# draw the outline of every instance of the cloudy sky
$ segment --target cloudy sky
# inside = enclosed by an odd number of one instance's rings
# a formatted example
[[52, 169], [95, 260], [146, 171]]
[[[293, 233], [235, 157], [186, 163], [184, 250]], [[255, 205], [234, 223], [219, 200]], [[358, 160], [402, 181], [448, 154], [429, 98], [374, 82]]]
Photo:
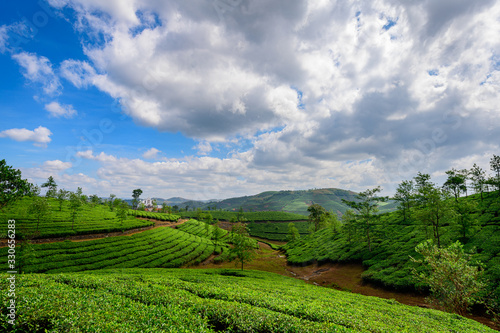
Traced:
[[391, 195], [399, 182], [414, 177], [418, 171], [432, 174], [434, 182], [442, 182], [444, 172], [452, 168], [470, 168], [475, 163], [488, 170], [491, 156], [500, 153], [500, 1], [488, 0], [378, 0], [374, 1], [280, 0], [194, 0], [190, 1], [126, 0], [22, 0], [0, 2], [0, 157], [39, 185], [52, 174], [59, 186], [73, 191], [80, 185], [87, 194], [130, 196], [134, 188], [142, 188], [144, 197], [165, 197], [180, 196], [195, 199], [224, 198], [275, 190], [334, 187], [358, 191], [382, 185], [384, 195]]

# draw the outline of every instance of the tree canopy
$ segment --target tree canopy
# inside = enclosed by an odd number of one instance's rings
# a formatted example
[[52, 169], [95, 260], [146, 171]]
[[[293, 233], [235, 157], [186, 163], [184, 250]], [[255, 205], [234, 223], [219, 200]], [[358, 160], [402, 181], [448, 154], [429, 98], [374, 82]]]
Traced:
[[5, 159], [0, 161], [0, 209], [2, 209], [6, 206], [18, 199], [26, 195], [32, 195], [33, 185], [26, 180], [21, 178], [21, 171], [13, 168], [7, 165]]

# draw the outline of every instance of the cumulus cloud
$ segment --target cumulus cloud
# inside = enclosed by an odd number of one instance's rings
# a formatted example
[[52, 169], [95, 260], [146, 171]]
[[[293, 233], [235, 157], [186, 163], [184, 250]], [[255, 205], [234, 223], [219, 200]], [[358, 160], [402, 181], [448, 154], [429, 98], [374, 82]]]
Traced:
[[68, 118], [72, 118], [77, 115], [77, 111], [74, 109], [72, 105], [65, 105], [54, 101], [50, 103], [45, 105], [45, 109], [49, 112], [52, 117], [56, 117], [57, 118], [61, 117]]
[[[94, 86], [118, 100], [126, 113], [138, 123], [162, 131], [179, 132], [201, 143], [196, 147], [200, 156], [187, 160], [151, 164], [138, 160], [125, 160], [107, 155], [84, 155], [111, 165], [111, 171], [101, 170], [101, 175], [112, 177], [130, 172], [131, 181], [148, 169], [164, 176], [150, 181], [165, 184], [166, 170], [174, 169], [186, 177], [190, 172], [201, 177], [202, 170], [236, 167], [243, 172], [230, 180], [243, 187], [256, 188], [259, 181], [281, 187], [288, 185], [302, 187], [291, 175], [314, 187], [331, 186], [355, 187], [394, 183], [413, 172], [443, 170], [471, 156], [500, 149], [498, 144], [500, 116], [497, 111], [500, 82], [500, 20], [500, 3], [496, 1], [401, 1], [387, 0], [371, 2], [295, 1], [243, 1], [220, 15], [210, 1], [189, 1], [161, 3], [150, 1], [99, 2], [74, 0], [57, 6], [71, 6], [78, 17], [74, 26], [85, 36], [84, 45], [88, 61], [66, 60], [61, 65], [61, 75], [80, 88]], [[211, 157], [213, 143], [224, 142], [233, 147], [241, 140], [247, 140], [248, 146], [227, 158], [217, 159]], [[122, 169], [112, 167], [118, 161], [126, 164]]]
[[54, 73], [51, 62], [45, 56], [38, 56], [35, 54], [26, 52], [22, 52], [17, 54], [12, 55], [12, 58], [17, 61], [22, 68], [24, 77], [31, 82], [41, 84], [43, 90], [45, 94], [50, 96], [59, 95], [62, 87], [58, 77]]
[[0, 132], [0, 138], [8, 138], [12, 139], [16, 141], [33, 141], [35, 146], [43, 147], [47, 147], [47, 144], [51, 142], [51, 138], [52, 132], [48, 129], [42, 126], [40, 126], [33, 130], [29, 130], [24, 128], [20, 129], [17, 128], [5, 130]]
[[161, 151], [153, 147], [147, 151], [142, 155], [145, 159], [156, 159], [159, 152], [160, 153]]

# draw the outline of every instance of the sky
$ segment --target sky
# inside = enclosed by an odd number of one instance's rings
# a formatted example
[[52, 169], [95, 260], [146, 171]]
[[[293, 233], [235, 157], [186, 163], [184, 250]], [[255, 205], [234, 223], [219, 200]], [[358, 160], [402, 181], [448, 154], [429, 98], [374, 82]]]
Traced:
[[413, 178], [418, 172], [429, 173], [437, 184], [443, 184], [446, 170], [471, 168], [474, 163], [489, 171], [489, 160], [500, 153], [500, 0], [377, 0], [373, 1], [281, 0], [171, 0], [21, 0], [0, 2], [0, 157], [38, 186], [52, 176], [60, 187], [74, 192], [80, 186], [85, 194], [131, 198], [133, 189], [142, 188], [144, 197], [179, 197], [204, 200], [256, 194], [268, 190], [297, 190], [334, 187], [358, 192], [381, 185], [383, 195], [392, 195], [399, 182]]

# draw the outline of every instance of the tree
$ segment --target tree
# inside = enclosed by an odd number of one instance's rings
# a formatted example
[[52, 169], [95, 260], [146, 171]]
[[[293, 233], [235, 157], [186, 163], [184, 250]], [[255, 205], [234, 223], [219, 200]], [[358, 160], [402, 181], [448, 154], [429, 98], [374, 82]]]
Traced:
[[94, 207], [101, 203], [101, 199], [95, 194], [90, 196], [90, 200], [92, 207]]
[[406, 223], [410, 216], [411, 209], [414, 203], [414, 182], [411, 180], [405, 180], [399, 185], [394, 196], [394, 200], [398, 201], [400, 210], [403, 215], [403, 221]]
[[490, 161], [490, 167], [492, 171], [496, 172], [496, 176], [494, 178], [493, 176], [494, 184], [497, 186], [498, 190], [498, 196], [500, 196], [500, 156], [494, 155]]
[[39, 226], [39, 224], [41, 220], [45, 220], [50, 213], [50, 206], [46, 197], [41, 197], [35, 196], [32, 201], [28, 209], [28, 214], [35, 216], [37, 223], [36, 228], [36, 232], [38, 232]]
[[472, 185], [476, 193], [480, 193], [481, 201], [483, 201], [483, 197], [484, 187], [486, 183], [486, 172], [481, 168], [475, 164], [474, 164], [469, 173], [470, 180], [472, 181]]
[[425, 268], [424, 272], [418, 273], [414, 272], [418, 279], [428, 285], [435, 301], [449, 310], [454, 311], [462, 315], [466, 313], [469, 306], [475, 303], [480, 303], [481, 301], [479, 294], [485, 287], [485, 283], [481, 281], [482, 272], [478, 266], [472, 265], [471, 256], [465, 252], [461, 243], [457, 241], [446, 248], [441, 248], [430, 241], [426, 241], [415, 248], [416, 252], [423, 256], [423, 259], [416, 260], [412, 257], [412, 261], [422, 264]]
[[296, 240], [300, 238], [300, 235], [298, 230], [293, 222], [290, 222], [288, 225], [288, 230], [287, 241], [291, 242]]
[[220, 227], [220, 221], [218, 220], [217, 219], [213, 227], [213, 238], [214, 244], [217, 248], [218, 245], [220, 245], [220, 241], [222, 238], [224, 234], [223, 230]]
[[74, 224], [76, 219], [78, 215], [78, 213], [81, 208], [83, 204], [82, 198], [81, 195], [81, 188], [78, 188], [78, 190], [76, 193], [70, 192], [69, 197], [69, 204], [71, 212], [72, 222], [72, 228], [74, 231]]
[[244, 223], [239, 222], [233, 225], [231, 232], [231, 241], [234, 246], [230, 249], [230, 253], [235, 256], [237, 260], [241, 263], [241, 270], [243, 270], [244, 263], [251, 262], [255, 256], [254, 242], [249, 237], [249, 233], [247, 227]]
[[353, 236], [355, 235], [356, 227], [355, 222], [356, 224], [356, 217], [355, 213], [352, 209], [348, 209], [342, 216], [342, 220], [343, 226], [342, 230], [347, 233], [348, 242], [351, 243]]
[[116, 197], [116, 195], [114, 194], [110, 194], [110, 199], [108, 200], [108, 204], [111, 212], [114, 211], [114, 200]]
[[123, 229], [123, 224], [127, 217], [127, 214], [129, 209], [129, 205], [125, 201], [120, 199], [116, 199], [116, 206], [117, 210], [116, 214], [119, 220], [122, 227]]
[[445, 172], [449, 176], [443, 185], [443, 189], [453, 193], [456, 202], [458, 202], [458, 198], [460, 197], [460, 193], [467, 191], [466, 182], [467, 176], [453, 168], [454, 169]]
[[371, 253], [371, 231], [373, 227], [374, 222], [377, 218], [376, 214], [379, 210], [378, 209], [378, 203], [386, 201], [389, 199], [386, 197], [377, 197], [376, 194], [382, 191], [381, 190], [380, 186], [371, 190], [369, 189], [356, 195], [357, 202], [349, 201], [342, 199], [342, 203], [343, 202], [353, 209], [358, 212], [359, 218], [360, 226], [365, 232], [366, 240], [368, 245], [368, 249]]
[[32, 195], [34, 186], [26, 180], [21, 178], [21, 171], [14, 169], [6, 164], [5, 158], [0, 161], [0, 210], [22, 197], [28, 195]]
[[56, 197], [57, 193], [57, 185], [53, 177], [51, 176], [50, 175], [47, 181], [41, 185], [42, 188], [47, 187], [48, 189], [46, 193], [46, 197], [50, 197], [52, 198]]
[[330, 216], [328, 215], [330, 215], [326, 210], [325, 208], [318, 204], [313, 204], [307, 208], [308, 213], [309, 211], [309, 215], [308, 219], [311, 224], [312, 230], [314, 232], [315, 232], [326, 227], [327, 227]]
[[424, 199], [423, 203], [420, 207], [420, 209], [417, 213], [418, 218], [426, 225], [431, 225], [432, 227], [434, 238], [437, 242], [438, 247], [441, 247], [440, 238], [441, 240], [441, 226], [447, 221], [453, 220], [453, 212], [449, 203], [449, 196], [448, 192], [440, 189], [433, 185], [429, 185], [421, 193], [421, 195]]
[[59, 204], [59, 211], [62, 211], [62, 206], [68, 195], [68, 191], [67, 191], [63, 189], [59, 189], [58, 193], [57, 191], [56, 199], [58, 200]]
[[137, 209], [139, 203], [139, 199], [141, 195], [144, 192], [140, 189], [136, 189], [134, 190], [132, 195], [133, 199], [132, 204], [134, 209]]

